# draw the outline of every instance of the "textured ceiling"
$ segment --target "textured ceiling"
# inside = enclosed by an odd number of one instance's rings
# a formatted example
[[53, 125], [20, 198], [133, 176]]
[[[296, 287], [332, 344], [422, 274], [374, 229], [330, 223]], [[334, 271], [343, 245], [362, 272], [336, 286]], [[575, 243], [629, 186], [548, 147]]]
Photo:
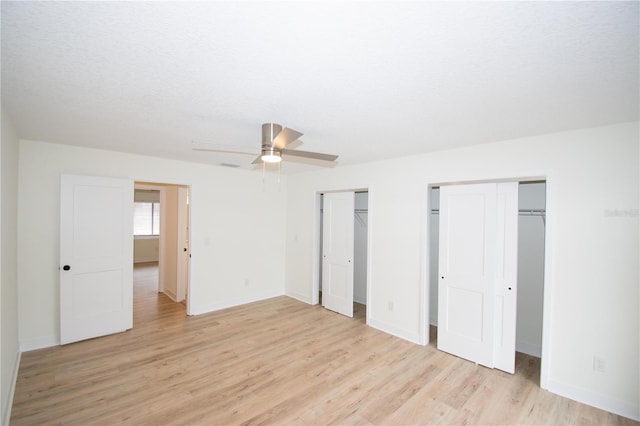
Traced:
[[[300, 149], [341, 155], [336, 166], [552, 132], [637, 120], [639, 112], [639, 2], [116, 2], [1, 2], [2, 103], [22, 138], [116, 150], [214, 164], [235, 163], [251, 169], [252, 156], [192, 151], [191, 140], [255, 148], [259, 147], [261, 122], [276, 122], [304, 132]], [[284, 164], [285, 173], [315, 169], [318, 164]]]

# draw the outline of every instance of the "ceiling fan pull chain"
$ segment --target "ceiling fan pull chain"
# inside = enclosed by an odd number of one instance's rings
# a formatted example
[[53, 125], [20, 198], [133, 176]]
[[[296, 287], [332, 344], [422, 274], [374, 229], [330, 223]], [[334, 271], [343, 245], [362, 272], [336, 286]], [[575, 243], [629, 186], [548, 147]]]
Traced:
[[277, 179], [279, 189], [280, 187], [280, 183], [281, 167], [281, 162], [276, 163], [278, 164], [277, 169], [278, 167], [278, 177]]

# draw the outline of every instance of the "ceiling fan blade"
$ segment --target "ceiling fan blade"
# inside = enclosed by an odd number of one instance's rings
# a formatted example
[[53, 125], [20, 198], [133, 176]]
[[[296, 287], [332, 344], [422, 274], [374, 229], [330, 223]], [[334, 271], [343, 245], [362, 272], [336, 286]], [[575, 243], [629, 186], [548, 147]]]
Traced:
[[209, 143], [192, 141], [192, 150], [197, 151], [221, 152], [228, 153], [243, 154], [252, 155], [256, 155], [257, 150], [253, 148], [233, 145], [229, 145], [213, 144]]
[[298, 139], [303, 133], [297, 131], [289, 128], [285, 128], [277, 134], [277, 136], [273, 139], [271, 147], [272, 146], [279, 149], [283, 149], [290, 143]]
[[262, 164], [263, 162], [262, 157], [261, 159], [262, 155], [258, 155], [258, 157], [251, 163], [254, 164]]
[[326, 161], [335, 161], [338, 157], [338, 155], [334, 155], [307, 151], [293, 150], [283, 149], [282, 152], [283, 155], [296, 156], [309, 158], [321, 160]]

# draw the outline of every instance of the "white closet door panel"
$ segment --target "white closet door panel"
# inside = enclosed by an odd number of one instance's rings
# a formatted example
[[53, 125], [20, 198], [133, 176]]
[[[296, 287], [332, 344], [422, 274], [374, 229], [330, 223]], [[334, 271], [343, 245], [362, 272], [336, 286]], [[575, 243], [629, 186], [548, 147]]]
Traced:
[[440, 246], [439, 267], [438, 348], [442, 350], [489, 367], [493, 367], [493, 315], [494, 291], [496, 184], [491, 184], [442, 186], [440, 190]]
[[353, 317], [353, 269], [354, 247], [354, 192], [340, 192], [324, 194], [323, 219], [323, 245], [322, 302], [324, 307], [350, 317]]
[[496, 272], [495, 276], [494, 351], [494, 364], [496, 368], [513, 374], [515, 370], [516, 322], [517, 298], [517, 266], [518, 232], [518, 182], [497, 183]]

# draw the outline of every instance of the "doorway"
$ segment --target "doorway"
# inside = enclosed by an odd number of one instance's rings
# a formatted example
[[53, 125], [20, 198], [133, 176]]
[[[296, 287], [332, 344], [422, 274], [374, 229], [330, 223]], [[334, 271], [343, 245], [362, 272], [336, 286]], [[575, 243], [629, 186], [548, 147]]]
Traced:
[[146, 224], [144, 216], [141, 221], [149, 230], [149, 235], [139, 235], [145, 232], [137, 229], [134, 241], [134, 268], [137, 281], [143, 288], [136, 288], [134, 294], [146, 294], [145, 290], [154, 289], [156, 294], [164, 294], [171, 302], [184, 304], [188, 309], [189, 301], [188, 297], [190, 256], [189, 207], [189, 186], [154, 182], [135, 181], [135, 205], [149, 216], [145, 219], [152, 224]]
[[[327, 298], [332, 296], [326, 292], [328, 288], [327, 275], [328, 268], [327, 248], [326, 219], [325, 208], [330, 208], [327, 202], [328, 198], [334, 197], [334, 194], [344, 194], [353, 200], [353, 204], [349, 206], [343, 216], [347, 226], [341, 231], [337, 231], [343, 239], [347, 233], [349, 241], [342, 242], [347, 244], [338, 244], [342, 246], [352, 244], [353, 249], [350, 262], [352, 271], [349, 278], [353, 280], [349, 285], [348, 308], [352, 308], [353, 317], [366, 323], [368, 251], [368, 215], [369, 193], [365, 190], [329, 193], [320, 193], [317, 197], [317, 207], [318, 231], [316, 239], [318, 272], [317, 277], [317, 285], [314, 280], [314, 304], [319, 303], [329, 309], [342, 313], [337, 309], [326, 305]], [[324, 287], [326, 297], [323, 299], [323, 280], [325, 280]], [[351, 316], [348, 312], [343, 314]]]
[[[516, 329], [515, 345], [516, 357], [516, 369], [521, 368], [536, 366], [539, 378], [542, 353], [542, 332], [545, 265], [546, 199], [546, 180], [528, 180], [518, 182], [517, 245], [518, 249]], [[430, 206], [429, 229], [429, 305], [430, 342], [437, 342], [439, 282], [440, 228], [440, 185], [432, 185], [429, 189]]]

